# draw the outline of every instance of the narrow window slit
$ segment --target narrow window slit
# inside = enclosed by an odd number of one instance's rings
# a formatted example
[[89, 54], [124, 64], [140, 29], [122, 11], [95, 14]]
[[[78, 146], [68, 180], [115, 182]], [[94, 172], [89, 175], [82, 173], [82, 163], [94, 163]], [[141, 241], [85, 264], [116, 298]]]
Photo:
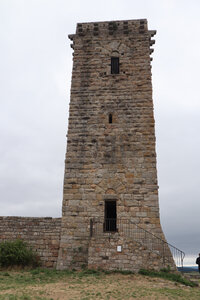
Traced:
[[111, 57], [111, 74], [119, 74], [119, 57]]
[[113, 120], [112, 119], [112, 114], [109, 114], [109, 123], [111, 124]]

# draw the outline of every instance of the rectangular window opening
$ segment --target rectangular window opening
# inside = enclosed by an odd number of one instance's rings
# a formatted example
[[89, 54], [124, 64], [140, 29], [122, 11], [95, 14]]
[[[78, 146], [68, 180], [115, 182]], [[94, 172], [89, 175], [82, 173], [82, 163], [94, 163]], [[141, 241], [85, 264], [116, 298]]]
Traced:
[[119, 74], [119, 57], [111, 57], [111, 74]]
[[111, 200], [113, 201], [105, 201], [105, 214], [104, 227], [104, 231], [107, 232], [116, 232], [117, 230], [117, 221], [116, 204], [116, 200]]

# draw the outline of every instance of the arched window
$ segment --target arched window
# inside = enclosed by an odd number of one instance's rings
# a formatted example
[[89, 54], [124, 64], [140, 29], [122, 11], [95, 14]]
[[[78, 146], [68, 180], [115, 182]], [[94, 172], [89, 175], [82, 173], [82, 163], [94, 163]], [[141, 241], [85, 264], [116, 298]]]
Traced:
[[111, 125], [112, 121], [112, 114], [109, 114], [109, 122]]

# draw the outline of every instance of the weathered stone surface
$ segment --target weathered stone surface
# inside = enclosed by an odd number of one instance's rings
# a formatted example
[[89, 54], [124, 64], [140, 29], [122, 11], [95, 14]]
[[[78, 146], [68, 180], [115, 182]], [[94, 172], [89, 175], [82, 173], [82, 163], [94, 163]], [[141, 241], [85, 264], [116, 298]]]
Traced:
[[[159, 219], [158, 193], [153, 110], [150, 55], [151, 37], [156, 32], [147, 30], [147, 20], [131, 20], [127, 21], [89, 23], [77, 24], [76, 34], [68, 36], [73, 42], [72, 47], [74, 51], [67, 147], [65, 166], [61, 238], [57, 269], [63, 269], [70, 267], [80, 268], [82, 264], [112, 269], [119, 268], [134, 270], [146, 265], [147, 257], [150, 261], [148, 265], [157, 268], [162, 265], [158, 256], [147, 251], [142, 252], [141, 245], [122, 237], [123, 253], [116, 254], [116, 246], [119, 241], [111, 235], [104, 234], [100, 241], [98, 235], [90, 240], [90, 219], [97, 217], [104, 218], [105, 201], [117, 200], [117, 218], [131, 220], [161, 237], [164, 239]], [[119, 57], [119, 74], [111, 74], [111, 57]], [[112, 115], [112, 122], [110, 122], [110, 115]]]
[[[170, 264], [169, 261], [163, 263], [163, 258], [155, 251], [149, 251], [148, 247], [143, 246], [137, 242], [130, 238], [124, 237], [120, 238], [113, 235], [112, 239], [105, 239], [105, 237], [93, 238], [90, 241], [89, 247], [88, 262], [88, 267], [96, 269], [101, 268], [108, 270], [128, 270], [138, 272], [141, 268], [152, 269], [158, 270]], [[121, 252], [116, 251], [118, 246], [121, 246]], [[173, 261], [171, 261], [171, 265], [173, 268]]]
[[25, 241], [30, 245], [40, 258], [43, 267], [55, 267], [57, 261], [60, 238], [61, 218], [45, 218], [23, 217], [0, 217], [0, 241], [21, 239]]

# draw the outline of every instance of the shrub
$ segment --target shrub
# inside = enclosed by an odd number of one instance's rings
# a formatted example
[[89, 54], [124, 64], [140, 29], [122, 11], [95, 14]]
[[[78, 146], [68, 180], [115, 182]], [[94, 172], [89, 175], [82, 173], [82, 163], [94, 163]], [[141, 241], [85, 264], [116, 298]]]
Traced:
[[2, 267], [15, 266], [23, 266], [21, 267], [30, 266], [35, 267], [39, 265], [39, 259], [35, 253], [33, 253], [32, 249], [29, 247], [27, 245], [24, 241], [20, 240], [16, 240], [14, 241], [5, 241], [0, 243], [0, 266]]

